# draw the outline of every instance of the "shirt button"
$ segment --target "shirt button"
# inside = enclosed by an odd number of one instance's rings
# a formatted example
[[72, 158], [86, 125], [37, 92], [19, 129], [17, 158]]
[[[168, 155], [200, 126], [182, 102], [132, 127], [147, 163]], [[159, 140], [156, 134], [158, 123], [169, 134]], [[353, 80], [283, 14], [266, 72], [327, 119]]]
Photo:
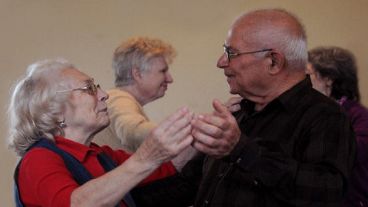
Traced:
[[258, 186], [258, 184], [259, 184], [257, 180], [254, 180], [253, 182], [254, 186]]
[[242, 158], [238, 158], [236, 161], [237, 165], [238, 164], [242, 161]]

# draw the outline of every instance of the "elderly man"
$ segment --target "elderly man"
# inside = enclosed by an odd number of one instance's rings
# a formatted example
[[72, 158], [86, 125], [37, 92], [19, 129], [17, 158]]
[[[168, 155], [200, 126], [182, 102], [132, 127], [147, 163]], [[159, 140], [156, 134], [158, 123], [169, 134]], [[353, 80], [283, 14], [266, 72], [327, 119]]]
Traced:
[[[347, 188], [347, 182], [353, 163], [355, 151], [354, 136], [347, 117], [342, 113], [338, 104], [313, 89], [310, 81], [304, 73], [307, 60], [306, 34], [302, 25], [296, 17], [284, 10], [269, 9], [249, 12], [236, 19], [229, 31], [224, 45], [225, 53], [219, 58], [217, 66], [223, 70], [232, 94], [240, 94], [244, 99], [241, 103], [241, 110], [232, 117], [214, 100], [215, 112], [209, 115], [201, 115], [192, 122], [194, 142], [193, 146], [199, 150], [217, 156], [207, 156], [204, 160], [203, 168], [195, 168], [199, 171], [189, 173], [191, 161], [183, 170], [180, 179], [182, 188], [176, 191], [172, 188], [166, 188], [168, 196], [159, 195], [161, 204], [169, 203], [168, 198], [174, 198], [173, 194], [183, 193], [184, 183], [199, 181], [199, 187], [194, 205], [215, 207], [226, 206], [269, 207], [302, 206], [339, 206]], [[234, 149], [228, 144], [240, 138]], [[218, 155], [225, 154], [228, 149], [232, 149], [225, 158]], [[136, 194], [148, 193], [143, 189]], [[145, 200], [140, 198], [139, 204]], [[154, 200], [151, 195], [150, 203]]]

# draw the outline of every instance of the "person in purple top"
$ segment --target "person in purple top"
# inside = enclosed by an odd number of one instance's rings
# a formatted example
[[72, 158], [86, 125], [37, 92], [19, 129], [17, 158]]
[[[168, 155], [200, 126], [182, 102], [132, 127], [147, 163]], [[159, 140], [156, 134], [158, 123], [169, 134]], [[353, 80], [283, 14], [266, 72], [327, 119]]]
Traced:
[[344, 204], [345, 207], [360, 206], [368, 206], [368, 110], [360, 102], [360, 94], [358, 86], [357, 68], [354, 55], [349, 51], [345, 49], [337, 47], [319, 47], [309, 51], [308, 56], [308, 61], [307, 72], [310, 76], [314, 88], [325, 95], [334, 99], [342, 106], [350, 120], [356, 136], [357, 154], [355, 165], [351, 176], [350, 183]]

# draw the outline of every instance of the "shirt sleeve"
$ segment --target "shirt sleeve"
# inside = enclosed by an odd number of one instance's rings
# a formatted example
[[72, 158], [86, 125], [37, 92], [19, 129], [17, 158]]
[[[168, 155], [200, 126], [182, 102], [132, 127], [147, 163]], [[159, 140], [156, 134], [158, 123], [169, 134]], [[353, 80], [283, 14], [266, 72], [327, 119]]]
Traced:
[[21, 197], [25, 204], [34, 205], [36, 204], [42, 206], [49, 207], [66, 207], [70, 206], [70, 200], [72, 192], [79, 186], [74, 180], [71, 174], [66, 168], [62, 159], [57, 154], [45, 149], [35, 148], [26, 155], [22, 161], [19, 171], [19, 176], [18, 178]]
[[143, 111], [141, 107], [133, 98], [123, 94], [112, 94], [108, 102], [110, 121], [111, 121], [110, 126], [114, 135], [120, 140], [125, 149], [127, 149], [130, 151], [135, 151], [149, 133], [156, 125], [147, 118]]

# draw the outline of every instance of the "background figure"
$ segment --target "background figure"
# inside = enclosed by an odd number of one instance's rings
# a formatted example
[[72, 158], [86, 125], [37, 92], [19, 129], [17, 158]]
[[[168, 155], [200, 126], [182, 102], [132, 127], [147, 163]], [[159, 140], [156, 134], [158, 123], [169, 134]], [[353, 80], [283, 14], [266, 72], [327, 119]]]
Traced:
[[[191, 122], [193, 115], [188, 109], [182, 108], [158, 125], [148, 136], [135, 153], [131, 155], [121, 150], [113, 150], [107, 146], [100, 147], [92, 142], [94, 135], [109, 124], [106, 101], [108, 96], [93, 79], [64, 60], [45, 60], [30, 65], [24, 78], [18, 81], [12, 95], [9, 107], [10, 129], [10, 145], [22, 159], [19, 165], [19, 172], [15, 179], [18, 184], [21, 199], [26, 206], [127, 206], [132, 203], [125, 199], [131, 189], [141, 182], [145, 183], [173, 175], [177, 172], [171, 162], [163, 163], [173, 158], [190, 145], [193, 140], [191, 133]], [[63, 153], [57, 153], [40, 145], [53, 146]], [[74, 164], [70, 166], [66, 160], [74, 160]], [[64, 160], [61, 154], [72, 157]], [[84, 175], [75, 177], [74, 170], [78, 171], [77, 175]]]
[[143, 109], [144, 105], [164, 96], [169, 84], [173, 82], [173, 78], [169, 72], [169, 66], [176, 54], [174, 48], [170, 45], [158, 39], [154, 39], [142, 37], [135, 37], [124, 42], [115, 50], [113, 60], [113, 67], [115, 74], [115, 88], [107, 91], [110, 97], [107, 102], [109, 115], [111, 122], [110, 126], [96, 136], [96, 143], [102, 144], [106, 144], [114, 148], [120, 148], [133, 153], [140, 145], [152, 129], [156, 126], [146, 115]]
[[348, 194], [344, 206], [368, 206], [368, 110], [360, 104], [360, 94], [358, 84], [358, 79], [356, 63], [354, 55], [349, 51], [345, 49], [337, 47], [319, 47], [309, 51], [307, 74], [309, 74], [314, 88], [322, 93], [338, 102], [342, 106], [350, 120], [356, 135], [357, 147], [357, 157], [351, 179], [351, 185], [349, 185]]

